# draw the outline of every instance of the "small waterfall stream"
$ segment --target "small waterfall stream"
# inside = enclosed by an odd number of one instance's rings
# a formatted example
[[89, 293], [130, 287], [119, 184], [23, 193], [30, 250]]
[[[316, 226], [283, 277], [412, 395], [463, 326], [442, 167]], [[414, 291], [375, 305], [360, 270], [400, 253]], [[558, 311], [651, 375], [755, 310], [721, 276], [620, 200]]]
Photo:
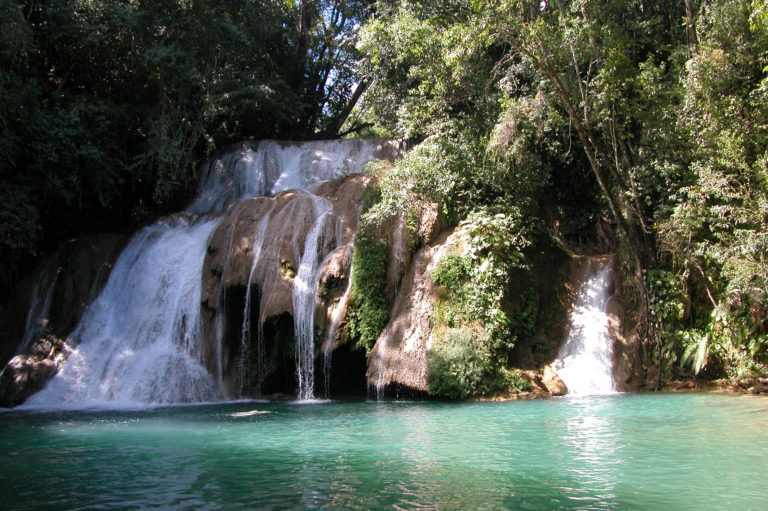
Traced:
[[552, 366], [568, 388], [569, 395], [588, 395], [609, 394], [615, 392], [612, 364], [612, 347], [608, 327], [608, 318], [606, 314], [606, 307], [608, 300], [607, 291], [613, 263], [612, 259], [591, 259], [586, 267], [571, 316], [571, 324], [568, 337]]
[[312, 227], [304, 242], [304, 250], [294, 282], [293, 291], [293, 301], [296, 344], [296, 368], [298, 384], [297, 394], [299, 400], [314, 399], [314, 325], [315, 291], [317, 287], [318, 275], [318, 243], [320, 234], [327, 216], [332, 211], [332, 204], [327, 200], [309, 193], [315, 210], [316, 218]]
[[[264, 214], [258, 225], [254, 234], [253, 247], [253, 256], [248, 278], [246, 285], [246, 293], [241, 331], [240, 370], [240, 392], [243, 397], [245, 388], [245, 381], [249, 375], [247, 359], [251, 348], [251, 341], [252, 337], [251, 326], [251, 317], [252, 283], [254, 278], [254, 274], [260, 258], [266, 232], [274, 205]], [[257, 396], [261, 394], [261, 370], [263, 366], [263, 338], [257, 335], [256, 356], [256, 362], [258, 375], [256, 379], [255, 391]]]
[[48, 323], [50, 312], [52, 299], [59, 274], [60, 269], [46, 266], [39, 274], [32, 295], [32, 301], [29, 308], [25, 324], [25, 332], [21, 344], [17, 350], [17, 354], [24, 352], [34, 341], [42, 336]]
[[[323, 373], [325, 386], [324, 390], [326, 399], [330, 398], [333, 351], [335, 347], [336, 340], [336, 336], [340, 322], [346, 310], [349, 299], [351, 295], [352, 283], [352, 278], [354, 267], [350, 265], [346, 289], [331, 313], [331, 321], [324, 342], [321, 347], [323, 355]], [[351, 257], [352, 246], [354, 242], [351, 242], [348, 249]], [[337, 240], [341, 240], [341, 236], [337, 236]]]

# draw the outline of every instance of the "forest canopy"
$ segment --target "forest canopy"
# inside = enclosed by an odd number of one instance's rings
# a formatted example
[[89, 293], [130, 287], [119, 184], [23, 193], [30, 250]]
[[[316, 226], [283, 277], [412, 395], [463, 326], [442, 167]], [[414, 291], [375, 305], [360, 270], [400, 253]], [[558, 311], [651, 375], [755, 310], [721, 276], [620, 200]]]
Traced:
[[127, 230], [157, 214], [180, 209], [195, 191], [198, 166], [209, 155], [243, 139], [281, 138], [286, 139], [329, 138], [335, 136], [365, 87], [358, 74], [357, 28], [370, 15], [370, 1], [185, 0], [39, 0], [28, 1], [0, 0], [0, 157], [0, 252], [3, 261], [2, 280], [5, 284], [36, 255], [73, 236], [102, 231]]

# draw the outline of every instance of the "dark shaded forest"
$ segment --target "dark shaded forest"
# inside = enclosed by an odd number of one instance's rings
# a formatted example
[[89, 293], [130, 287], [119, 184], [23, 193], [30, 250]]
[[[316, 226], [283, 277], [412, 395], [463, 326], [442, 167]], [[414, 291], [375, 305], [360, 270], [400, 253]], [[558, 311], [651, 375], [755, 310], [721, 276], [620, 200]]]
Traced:
[[0, 172], [0, 254], [4, 263], [0, 279], [5, 286], [30, 266], [31, 260], [70, 237], [104, 231], [126, 232], [160, 214], [184, 207], [196, 190], [197, 168], [205, 158], [239, 140], [268, 138], [297, 139], [334, 138], [366, 84], [357, 75], [359, 56], [354, 29], [370, 15], [371, 2], [201, 1], [42, 1], [20, 2], [5, 0], [0, 5], [0, 151], [3, 163]]

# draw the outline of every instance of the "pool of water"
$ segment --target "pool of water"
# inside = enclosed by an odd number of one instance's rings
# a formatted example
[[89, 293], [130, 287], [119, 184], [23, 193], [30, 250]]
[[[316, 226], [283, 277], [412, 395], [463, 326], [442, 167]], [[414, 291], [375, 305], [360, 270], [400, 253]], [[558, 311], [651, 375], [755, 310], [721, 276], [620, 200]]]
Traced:
[[337, 402], [302, 404], [252, 402], [125, 411], [52, 412], [13, 411], [0, 413], [0, 506], [4, 509], [422, 509], [670, 509], [764, 509], [768, 500], [768, 398], [704, 393], [625, 395], [495, 403]]

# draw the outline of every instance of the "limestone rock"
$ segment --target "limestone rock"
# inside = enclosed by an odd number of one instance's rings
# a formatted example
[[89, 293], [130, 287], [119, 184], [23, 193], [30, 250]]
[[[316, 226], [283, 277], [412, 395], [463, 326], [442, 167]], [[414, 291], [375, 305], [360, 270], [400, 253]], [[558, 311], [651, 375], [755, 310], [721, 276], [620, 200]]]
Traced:
[[444, 255], [448, 253], [455, 241], [447, 232], [436, 240], [435, 245], [422, 248], [415, 254], [409, 271], [405, 274], [390, 315], [390, 321], [378, 339], [370, 355], [368, 370], [366, 376], [369, 383], [381, 388], [392, 385], [399, 385], [416, 391], [426, 391], [427, 355], [431, 345], [432, 327], [431, 317], [438, 289], [432, 280], [431, 273]]
[[329, 333], [321, 348], [324, 352], [337, 344], [337, 337], [340, 330], [338, 326], [346, 315], [350, 273], [353, 247], [351, 242], [332, 251], [324, 260], [318, 272], [318, 285], [316, 299], [315, 323], [318, 328]]
[[[252, 304], [251, 314], [257, 313], [259, 324], [285, 314], [293, 316], [293, 284], [305, 248], [304, 243], [317, 218], [315, 199], [307, 192], [290, 190], [271, 196], [243, 200], [232, 206], [211, 237], [203, 269], [202, 313], [204, 346], [203, 361], [214, 376], [219, 372], [219, 357], [224, 358], [223, 371], [229, 373], [240, 355], [239, 351], [244, 299], [250, 288]], [[331, 203], [332, 209], [325, 217], [318, 240], [318, 303], [315, 313], [315, 326], [320, 330], [327, 330], [331, 320], [328, 305], [336, 305], [346, 287], [351, 257], [351, 244], [357, 225], [362, 193], [368, 178], [362, 175], [355, 175], [340, 180], [324, 182], [311, 188], [311, 193]], [[217, 345], [216, 340], [223, 335], [222, 345]], [[258, 232], [263, 235], [257, 240]]]
[[554, 396], [559, 396], [566, 395], [568, 391], [567, 387], [551, 366], [548, 365], [543, 368], [541, 380], [543, 385], [550, 394]]
[[417, 235], [423, 245], [429, 245], [434, 243], [439, 235], [448, 228], [448, 224], [440, 209], [439, 204], [435, 203], [427, 203], [422, 212], [419, 224]]

